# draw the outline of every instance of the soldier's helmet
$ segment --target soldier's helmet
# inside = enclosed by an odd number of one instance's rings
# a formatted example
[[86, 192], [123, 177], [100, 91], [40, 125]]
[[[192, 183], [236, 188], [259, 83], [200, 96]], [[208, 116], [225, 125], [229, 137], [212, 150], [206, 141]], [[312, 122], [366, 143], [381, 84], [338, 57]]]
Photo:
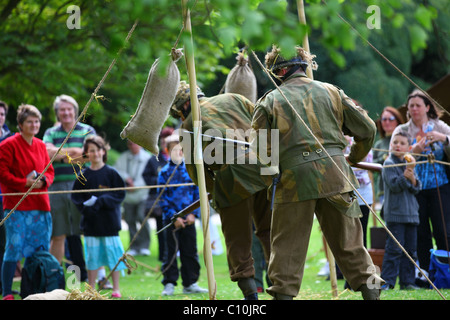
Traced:
[[280, 48], [273, 44], [272, 50], [267, 53], [265, 57], [265, 65], [268, 70], [272, 72], [276, 72], [282, 68], [294, 66], [299, 64], [305, 72], [309, 64], [313, 70], [317, 70], [318, 64], [313, 60], [316, 56], [311, 54], [303, 49], [302, 47], [298, 46], [295, 47], [295, 51], [296, 55], [292, 57], [287, 58], [282, 56]]
[[[190, 86], [184, 81], [180, 81], [179, 87], [172, 105], [170, 109], [170, 115], [175, 118], [180, 118], [183, 110], [182, 111], [183, 106], [186, 102], [190, 100]], [[201, 89], [197, 86], [197, 96], [198, 98], [203, 97], [205, 96]]]

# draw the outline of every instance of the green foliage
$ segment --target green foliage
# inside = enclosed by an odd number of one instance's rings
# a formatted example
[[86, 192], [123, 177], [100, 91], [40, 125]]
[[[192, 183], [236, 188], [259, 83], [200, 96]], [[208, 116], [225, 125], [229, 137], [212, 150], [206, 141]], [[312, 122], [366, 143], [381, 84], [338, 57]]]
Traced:
[[[311, 51], [318, 54], [319, 70], [317, 79], [336, 82], [347, 91], [357, 92], [361, 101], [370, 96], [370, 101], [362, 101], [372, 108], [380, 108], [383, 103], [398, 104], [393, 88], [402, 96], [411, 86], [396, 72], [373, 52], [366, 58], [377, 63], [371, 68], [373, 79], [367, 79], [368, 73], [364, 74], [365, 65], [357, 65], [356, 52], [371, 50], [339, 16], [343, 17], [365, 38], [372, 42], [407, 74], [411, 73], [421, 83], [429, 85], [448, 72], [449, 52], [449, 5], [447, 1], [433, 0], [420, 3], [410, 0], [368, 1], [344, 0], [305, 0], [306, 26], [299, 24], [296, 0], [216, 0], [212, 1], [188, 1], [192, 22], [197, 81], [206, 93], [217, 94], [224, 84], [220, 82], [235, 64], [234, 56], [237, 48], [245, 46], [259, 53], [264, 52], [275, 42], [284, 50], [292, 50], [293, 46], [301, 43], [304, 35], [308, 32]], [[126, 148], [118, 135], [137, 108], [151, 66], [158, 57], [167, 64], [172, 46], [183, 47], [187, 34], [180, 34], [183, 24], [181, 1], [147, 0], [114, 0], [74, 1], [81, 9], [81, 29], [69, 29], [66, 24], [71, 13], [66, 11], [69, 4], [63, 0], [45, 1], [9, 0], [0, 12], [0, 98], [12, 106], [6, 123], [15, 129], [15, 111], [20, 103], [24, 102], [36, 105], [44, 114], [41, 133], [55, 122], [52, 107], [55, 96], [64, 93], [74, 96], [83, 108], [113, 59], [118, 60], [99, 92], [108, 99], [91, 103], [86, 121], [108, 137], [112, 146], [118, 150]], [[379, 6], [381, 15], [381, 30], [369, 30], [365, 23], [370, 14], [365, 11], [372, 4]], [[128, 44], [123, 42], [135, 20], [140, 21]], [[188, 79], [185, 64], [182, 58], [178, 63], [182, 79]], [[262, 76], [258, 78], [260, 86], [265, 87], [267, 82]], [[368, 95], [368, 91], [383, 92], [382, 96]], [[370, 88], [362, 85], [369, 82], [374, 85]], [[257, 65], [253, 65], [255, 73], [259, 73]], [[340, 75], [352, 69], [348, 76]], [[422, 74], [414, 74], [419, 68]]]

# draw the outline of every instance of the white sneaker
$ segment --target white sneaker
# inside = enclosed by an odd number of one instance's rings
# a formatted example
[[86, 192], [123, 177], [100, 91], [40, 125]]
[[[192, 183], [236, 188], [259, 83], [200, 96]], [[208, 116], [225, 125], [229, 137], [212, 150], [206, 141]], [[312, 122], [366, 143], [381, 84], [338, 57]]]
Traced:
[[184, 287], [183, 289], [183, 293], [187, 294], [200, 293], [208, 293], [208, 290], [203, 288], [199, 287], [197, 283], [195, 283], [187, 287]]
[[170, 296], [174, 294], [174, 284], [170, 283], [166, 284], [163, 291], [162, 290], [162, 295], [165, 296]]
[[137, 254], [137, 251], [133, 249], [131, 249], [127, 251], [128, 254], [134, 256], [138, 255]]
[[321, 269], [318, 273], [317, 276], [320, 276], [325, 277], [330, 275], [329, 262], [327, 261], [326, 263]]
[[150, 256], [151, 253], [149, 249], [147, 249], [143, 248], [145, 249], [140, 249], [139, 254], [145, 256]]

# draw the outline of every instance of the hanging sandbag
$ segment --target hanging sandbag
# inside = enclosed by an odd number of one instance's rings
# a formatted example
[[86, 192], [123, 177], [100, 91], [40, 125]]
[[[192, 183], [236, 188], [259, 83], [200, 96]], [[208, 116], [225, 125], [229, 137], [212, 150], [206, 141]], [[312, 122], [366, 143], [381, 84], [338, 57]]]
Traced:
[[225, 84], [225, 93], [235, 93], [240, 94], [244, 96], [252, 102], [255, 103], [257, 99], [257, 83], [256, 78], [253, 72], [248, 63], [248, 59], [244, 55], [243, 53], [239, 53], [237, 57], [236, 56], [237, 62], [233, 68], [228, 75]]
[[158, 156], [159, 150], [158, 144], [160, 132], [164, 123], [168, 116], [170, 108], [175, 98], [180, 79], [180, 74], [176, 63], [183, 55], [180, 49], [172, 49], [170, 61], [164, 77], [160, 75], [160, 60], [158, 59], [154, 62], [150, 70], [142, 96], [135, 113], [122, 131], [120, 136], [123, 140], [127, 138], [137, 144]]

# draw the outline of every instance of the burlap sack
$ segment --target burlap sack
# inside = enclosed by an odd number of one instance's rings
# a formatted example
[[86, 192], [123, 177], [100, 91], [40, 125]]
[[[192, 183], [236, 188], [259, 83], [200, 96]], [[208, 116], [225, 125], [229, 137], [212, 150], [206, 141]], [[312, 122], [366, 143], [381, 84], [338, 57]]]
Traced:
[[256, 78], [252, 70], [248, 64], [248, 59], [243, 56], [245, 54], [239, 53], [237, 57], [237, 63], [230, 72], [227, 77], [225, 84], [225, 93], [235, 93], [240, 94], [244, 96], [252, 102], [255, 103], [257, 99], [257, 83]]
[[176, 62], [181, 58], [182, 54], [181, 50], [172, 49], [172, 59], [168, 66], [167, 72], [163, 78], [159, 74], [159, 58], [154, 62], [149, 72], [148, 79], [136, 112], [120, 134], [122, 139], [127, 138], [156, 155], [159, 153], [159, 149], [158, 144], [160, 132], [164, 123], [168, 116], [170, 108], [175, 98], [180, 78], [180, 74]]

